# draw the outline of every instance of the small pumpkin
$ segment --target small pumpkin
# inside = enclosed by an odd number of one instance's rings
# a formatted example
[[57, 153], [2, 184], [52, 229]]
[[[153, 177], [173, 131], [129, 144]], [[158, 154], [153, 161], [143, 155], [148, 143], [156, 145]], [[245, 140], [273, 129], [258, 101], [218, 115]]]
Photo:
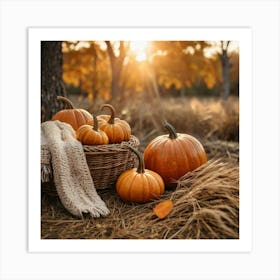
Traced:
[[60, 101], [65, 103], [68, 107], [69, 108], [58, 111], [51, 119], [53, 121], [58, 120], [62, 122], [66, 122], [72, 126], [74, 130], [76, 130], [81, 126], [88, 123], [91, 119], [92, 122], [92, 115], [87, 111], [83, 109], [79, 109], [75, 108], [72, 102], [68, 99], [62, 96], [57, 96], [57, 101], [61, 102]]
[[151, 170], [145, 169], [143, 157], [138, 150], [128, 145], [129, 149], [137, 155], [139, 163], [138, 168], [134, 168], [126, 171], [121, 174], [118, 178], [116, 185], [116, 190], [121, 199], [128, 202], [132, 202], [143, 203], [151, 201], [159, 197], [164, 191], [164, 184], [163, 180], [160, 175]]
[[103, 130], [107, 135], [109, 139], [109, 143], [119, 143], [123, 141], [127, 141], [130, 139], [131, 133], [131, 129], [128, 123], [125, 121], [118, 118], [115, 118], [115, 110], [113, 106], [109, 104], [105, 104], [101, 106], [101, 110], [105, 108], [109, 109], [111, 114], [108, 118], [107, 116], [109, 115], [101, 115], [103, 116], [99, 118], [99, 126], [100, 130]]
[[147, 146], [144, 151], [144, 158], [145, 164], [148, 169], [152, 170], [161, 175], [165, 183], [166, 187], [173, 188], [177, 187], [177, 180], [188, 172], [193, 170], [202, 165], [208, 160], [204, 149], [201, 143], [194, 137], [190, 135], [181, 133], [176, 133], [175, 128], [167, 122], [163, 123], [169, 134], [159, 136], [152, 140]]
[[109, 141], [108, 137], [105, 132], [98, 129], [98, 122], [96, 116], [93, 116], [94, 121], [94, 125], [93, 126], [89, 125], [83, 125], [78, 128], [76, 132], [77, 139], [83, 143], [81, 144], [88, 145], [104, 145], [109, 143]]

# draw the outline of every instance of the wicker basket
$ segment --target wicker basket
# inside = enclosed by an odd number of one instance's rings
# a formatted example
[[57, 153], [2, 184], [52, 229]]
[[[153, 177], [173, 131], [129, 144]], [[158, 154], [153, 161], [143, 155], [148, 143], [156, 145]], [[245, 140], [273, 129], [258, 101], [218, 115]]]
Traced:
[[89, 169], [93, 179], [96, 189], [103, 189], [110, 188], [115, 185], [116, 182], [121, 173], [125, 171], [134, 167], [136, 162], [136, 157], [134, 153], [132, 153], [126, 145], [128, 144], [133, 147], [137, 148], [139, 145], [139, 140], [135, 136], [131, 136], [130, 141], [125, 141], [119, 144], [99, 145], [94, 146], [90, 146], [84, 145], [84, 150]]
[[[116, 144], [99, 145], [91, 146], [85, 145], [83, 146], [85, 155], [92, 178], [96, 189], [105, 189], [114, 187], [118, 177], [123, 172], [134, 167], [137, 160], [137, 158], [135, 154], [131, 152], [127, 146], [128, 144], [134, 148], [138, 148], [139, 144], [139, 140], [135, 136], [131, 136], [129, 141], [123, 141], [122, 143]], [[52, 195], [56, 193], [54, 189], [54, 185], [50, 179], [51, 182], [42, 184], [43, 187], [42, 190]], [[41, 169], [45, 159], [49, 154], [43, 151], [44, 147], [41, 146]], [[50, 178], [53, 176], [51, 174]]]

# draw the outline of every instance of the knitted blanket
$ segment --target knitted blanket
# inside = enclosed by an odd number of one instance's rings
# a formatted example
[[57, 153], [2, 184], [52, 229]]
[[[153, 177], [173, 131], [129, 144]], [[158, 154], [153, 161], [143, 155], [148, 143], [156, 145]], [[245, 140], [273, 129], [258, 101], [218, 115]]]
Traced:
[[[48, 121], [41, 124], [41, 145], [47, 145], [50, 155], [49, 160], [51, 161], [53, 178], [59, 198], [64, 207], [72, 214], [79, 217], [83, 217], [83, 213], [88, 213], [94, 217], [105, 216], [109, 214], [109, 211], [104, 202], [97, 193], [88, 167], [82, 145], [75, 137], [75, 133], [71, 126], [65, 123], [58, 121]], [[47, 169], [49, 165], [46, 161], [43, 167]], [[42, 178], [44, 182], [50, 178]], [[48, 174], [48, 170], [44, 170], [44, 173]]]

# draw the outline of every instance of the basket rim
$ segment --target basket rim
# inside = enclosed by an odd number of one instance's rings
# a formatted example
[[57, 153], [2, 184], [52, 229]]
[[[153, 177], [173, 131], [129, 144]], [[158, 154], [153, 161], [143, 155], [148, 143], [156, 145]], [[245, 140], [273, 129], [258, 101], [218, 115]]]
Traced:
[[131, 135], [129, 140], [127, 141], [123, 141], [120, 143], [109, 144], [99, 145], [83, 145], [84, 152], [107, 152], [126, 151], [128, 150], [127, 145], [138, 146], [140, 145], [140, 141], [139, 140], [136, 136], [132, 135]]

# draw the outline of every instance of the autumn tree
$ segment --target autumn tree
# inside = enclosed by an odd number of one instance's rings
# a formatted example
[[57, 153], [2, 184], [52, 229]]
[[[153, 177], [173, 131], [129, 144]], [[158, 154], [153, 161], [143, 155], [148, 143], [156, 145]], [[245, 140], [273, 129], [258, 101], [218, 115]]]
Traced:
[[62, 66], [63, 62], [62, 57], [62, 42], [58, 41], [42, 41], [41, 44], [41, 122], [43, 122], [51, 119], [51, 118], [58, 110], [62, 109], [62, 105], [56, 102], [57, 95], [66, 96], [65, 86], [62, 77]]
[[203, 41], [157, 41], [153, 43], [153, 64], [157, 77], [158, 83], [166, 88], [173, 86], [178, 90], [187, 87], [191, 87], [195, 81], [200, 80], [204, 82], [211, 89], [215, 84], [216, 78], [214, 64], [211, 63], [210, 59], [205, 57], [204, 53], [204, 49], [209, 46], [207, 42]]
[[101, 96], [105, 100], [109, 100], [110, 82], [110, 62], [106, 51], [100, 42], [92, 41], [70, 41], [66, 42], [63, 42], [63, 56], [64, 60], [63, 67], [63, 78], [66, 83], [78, 89], [82, 93], [86, 93], [88, 98], [94, 102], [97, 96]]
[[[162, 94], [161, 90], [171, 95], [173, 91], [185, 94], [187, 88], [198, 94], [198, 90], [207, 88], [206, 92], [217, 91], [226, 79], [226, 71], [222, 71], [222, 65], [219, 57], [223, 57], [223, 53], [214, 52], [218, 49], [218, 42], [198, 41], [153, 41], [147, 42], [147, 52], [145, 58], [141, 60], [137, 60], [137, 54], [132, 52], [131, 41], [82, 41], [72, 42], [63, 42], [63, 56], [64, 60], [63, 69], [63, 77], [65, 82], [72, 85], [81, 92], [85, 93], [91, 100], [100, 97], [105, 101], [116, 99], [116, 97], [123, 98], [137, 94], [150, 97]], [[238, 69], [234, 67], [235, 74], [234, 77], [238, 80]], [[227, 57], [231, 59], [231, 53], [225, 47]], [[238, 56], [229, 63], [238, 63]], [[207, 55], [207, 51], [211, 50], [211, 55]], [[235, 89], [239, 82], [235, 81]], [[138, 43], [143, 45], [143, 42], [135, 42]], [[231, 78], [233, 76], [230, 71]]]

